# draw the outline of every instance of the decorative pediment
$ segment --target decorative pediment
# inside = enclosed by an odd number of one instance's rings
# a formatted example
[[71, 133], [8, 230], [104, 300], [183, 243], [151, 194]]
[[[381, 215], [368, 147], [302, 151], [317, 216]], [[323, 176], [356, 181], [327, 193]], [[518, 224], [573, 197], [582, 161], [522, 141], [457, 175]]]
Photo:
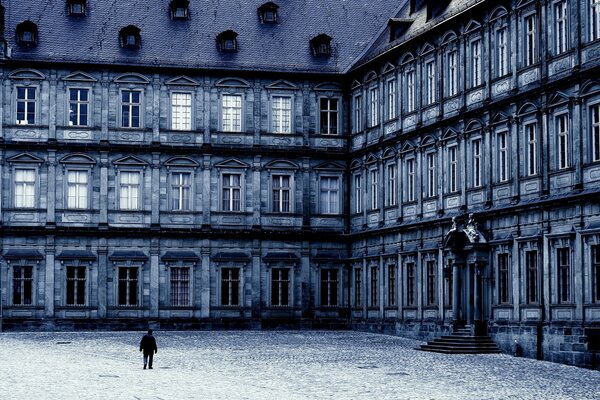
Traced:
[[220, 168], [247, 168], [250, 166], [249, 165], [240, 161], [236, 159], [230, 159], [223, 161], [215, 165], [215, 167]]
[[382, 158], [385, 159], [387, 159], [395, 157], [396, 153], [396, 152], [394, 148], [388, 148], [384, 150]]
[[394, 71], [396, 67], [392, 64], [388, 62], [387, 62], [382, 69], [382, 74], [386, 74]]
[[465, 131], [468, 132], [482, 129], [483, 125], [481, 122], [481, 121], [474, 119], [475, 120], [471, 120], [466, 124]]
[[534, 3], [535, 0], [519, 0], [516, 7], [518, 8], [526, 6], [530, 4]]
[[75, 72], [70, 74], [62, 78], [63, 81], [85, 82], [94, 83], [92, 82], [97, 82], [97, 79], [86, 73], [81, 71], [77, 71]]
[[442, 37], [441, 43], [442, 45], [446, 45], [453, 42], [457, 40], [457, 36], [455, 32], [453, 31], [447, 31]]
[[179, 86], [199, 86], [200, 84], [196, 81], [189, 77], [181, 75], [171, 79], [165, 82], [166, 85]]
[[508, 15], [508, 13], [505, 7], [499, 6], [494, 9], [490, 15], [490, 21], [493, 21], [504, 17]]
[[270, 162], [265, 165], [265, 168], [270, 169], [284, 169], [289, 170], [291, 169], [296, 170], [300, 169], [298, 165], [292, 162], [285, 160], [275, 160]]
[[582, 94], [586, 94], [597, 93], [600, 89], [600, 81], [595, 80], [591, 80], [583, 83], [581, 87], [580, 92]]
[[480, 29], [481, 29], [481, 24], [478, 22], [474, 20], [470, 20], [468, 24], [466, 26], [464, 32], [466, 34], [474, 32]]
[[192, 158], [181, 156], [177, 156], [179, 157], [173, 157], [168, 160], [164, 163], [165, 166], [170, 167], [188, 167], [195, 168], [199, 166], [199, 163], [192, 159]]
[[356, 80], [353, 80], [352, 85], [351, 83], [351, 88], [352, 90], [360, 88], [362, 85], [362, 83]]
[[245, 88], [249, 88], [250, 84], [246, 81], [242, 79], [238, 78], [224, 78], [218, 81], [214, 84], [218, 87], [226, 87]]
[[377, 157], [375, 155], [371, 154], [369, 154], [365, 162], [365, 164], [370, 164], [377, 163], [379, 161]]
[[59, 162], [63, 164], [86, 164], [91, 165], [96, 164], [96, 161], [92, 158], [84, 154], [78, 153], [80, 154], [74, 154], [68, 155], [62, 158]]
[[426, 146], [430, 146], [435, 145], [436, 141], [435, 137], [431, 136], [432, 135], [427, 135], [421, 140], [420, 145], [422, 147]]
[[425, 43], [421, 49], [420, 54], [423, 55], [433, 52], [435, 49], [435, 47], [429, 43]]
[[490, 119], [491, 124], [497, 124], [507, 122], [510, 118], [508, 115], [500, 111], [499, 111], [492, 116], [491, 121]]
[[458, 136], [458, 132], [452, 128], [448, 128], [444, 133], [442, 136], [442, 140], [447, 140], [454, 139]]
[[37, 163], [39, 164], [44, 163], [44, 160], [28, 153], [23, 153], [9, 158], [6, 160], [10, 163]]
[[9, 74], [9, 78], [11, 79], [34, 80], [42, 80], [46, 79], [46, 78], [44, 74], [37, 70], [31, 69], [18, 69]]
[[365, 76], [364, 81], [367, 83], [373, 81], [377, 79], [377, 73], [374, 71], [369, 71]]
[[313, 168], [316, 170], [339, 171], [343, 171], [345, 170], [344, 166], [334, 162], [326, 162], [319, 165]]
[[413, 143], [408, 141], [402, 145], [402, 146], [400, 150], [401, 153], [411, 152], [415, 150], [415, 147]]
[[356, 159], [352, 161], [350, 165], [350, 169], [354, 170], [362, 167], [362, 163], [360, 159]]
[[266, 86], [267, 89], [284, 90], [297, 90], [298, 88], [296, 85], [288, 81], [284, 80], [278, 80]]
[[128, 155], [128, 156], [118, 159], [113, 162], [114, 165], [119, 165], [138, 166], [145, 166], [149, 164], [145, 161], [137, 157], [132, 155]]
[[116, 83], [131, 84], [146, 84], [150, 83], [150, 79], [149, 79], [143, 75], [138, 73], [126, 73], [118, 76], [114, 78], [114, 82]]
[[569, 96], [559, 91], [557, 91], [552, 94], [549, 99], [548, 104], [548, 105], [552, 106], [562, 104], [569, 102]]
[[343, 91], [343, 87], [339, 84], [334, 82], [324, 82], [317, 85], [312, 89], [315, 91], [336, 91], [340, 92]]
[[531, 113], [534, 113], [538, 111], [538, 107], [534, 104], [530, 102], [527, 102], [520, 107], [517, 113], [517, 115], [523, 115]]
[[409, 53], [405, 53], [400, 59], [400, 63], [403, 65], [414, 61], [414, 56], [412, 53], [408, 52]]

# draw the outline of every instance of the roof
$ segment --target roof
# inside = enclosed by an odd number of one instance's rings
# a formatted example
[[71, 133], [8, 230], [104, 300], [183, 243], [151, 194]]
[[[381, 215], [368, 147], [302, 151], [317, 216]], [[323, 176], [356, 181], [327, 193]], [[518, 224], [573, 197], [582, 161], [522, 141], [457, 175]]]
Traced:
[[79, 249], [80, 250], [65, 250], [60, 253], [56, 258], [60, 260], [74, 259], [85, 260], [95, 260], [96, 258], [94, 253], [87, 249], [83, 250]]
[[38, 250], [29, 248], [27, 249], [10, 249], [6, 251], [3, 257], [8, 260], [11, 259], [43, 259], [42, 254]]
[[195, 261], [200, 260], [198, 256], [195, 252], [191, 251], [181, 250], [176, 251], [167, 251], [162, 257], [162, 261]]
[[[12, 49], [12, 59], [51, 62], [138, 65], [191, 68], [326, 73], [339, 73], [350, 67], [362, 53], [404, 0], [335, 0], [278, 1], [278, 24], [260, 24], [257, 10], [266, 0], [190, 0], [190, 20], [171, 20], [169, 12], [169, 2], [165, 0], [140, 0], [118, 1], [88, 0], [87, 15], [83, 17], [68, 16], [65, 0], [5, 0], [6, 16], [5, 38]], [[29, 48], [18, 46], [15, 37], [16, 26], [27, 19], [37, 23], [39, 37], [37, 45]], [[129, 24], [141, 29], [141, 48], [136, 50], [121, 49], [118, 32]], [[238, 53], [219, 53], [216, 40], [217, 34], [230, 29], [238, 33]], [[321, 34], [333, 37], [331, 57], [313, 57], [309, 40]]]

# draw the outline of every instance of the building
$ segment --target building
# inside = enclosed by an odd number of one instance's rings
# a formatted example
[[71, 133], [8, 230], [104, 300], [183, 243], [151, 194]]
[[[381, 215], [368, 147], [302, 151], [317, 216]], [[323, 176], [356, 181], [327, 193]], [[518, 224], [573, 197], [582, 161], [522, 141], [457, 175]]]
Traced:
[[596, 0], [516, 1], [495, 2], [480, 0], [346, 2], [343, 6], [322, 0], [299, 2], [225, 1], [207, 7], [199, 0], [106, 3], [96, 0], [64, 0], [40, 7], [40, 1], [4, 1], [0, 143], [1, 213], [0, 277], [4, 326], [65, 328], [157, 325], [169, 327], [270, 326], [348, 326], [428, 339], [465, 324], [487, 332], [506, 352], [511, 352], [516, 338], [527, 356], [593, 367], [600, 344], [600, 128], [600, 3]]

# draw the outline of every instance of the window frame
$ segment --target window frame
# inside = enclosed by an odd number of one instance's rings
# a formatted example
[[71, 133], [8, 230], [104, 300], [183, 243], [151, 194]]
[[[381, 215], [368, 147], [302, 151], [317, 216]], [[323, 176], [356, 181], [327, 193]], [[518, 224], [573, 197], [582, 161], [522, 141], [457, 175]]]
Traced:
[[405, 167], [406, 185], [404, 185], [405, 198], [405, 202], [416, 202], [416, 170], [418, 165], [416, 156], [412, 156], [404, 158]]
[[390, 121], [394, 120], [398, 118], [398, 81], [395, 76], [391, 76], [385, 80], [385, 88], [386, 94], [385, 99], [386, 121]]
[[[66, 108], [67, 114], [66, 123], [67, 121], [67, 126], [76, 128], [83, 127], [91, 127], [93, 124], [92, 120], [93, 116], [92, 105], [93, 107], [93, 88], [88, 86], [75, 85], [71, 86], [67, 86], [66, 90], [67, 96], [67, 103]], [[71, 105], [72, 103], [76, 104], [77, 111], [80, 105], [87, 105], [87, 124], [72, 124], [71, 117]], [[71, 91], [73, 90], [80, 91], [84, 90], [88, 92], [88, 101], [74, 100], [76, 101], [71, 100]], [[80, 118], [79, 113], [76, 113], [78, 121]]]
[[[117, 192], [115, 198], [117, 202], [117, 206], [116, 209], [120, 211], [130, 212], [141, 211], [143, 210], [144, 200], [144, 178], [145, 180], [144, 168], [140, 167], [130, 166], [123, 165], [117, 169], [117, 179], [115, 189]], [[124, 208], [122, 205], [121, 187], [122, 187], [122, 173], [129, 173], [127, 174], [136, 173], [139, 175], [139, 194], [137, 198], [137, 207], [131, 208]]]
[[[64, 195], [63, 208], [66, 210], [87, 210], [91, 209], [92, 193], [91, 189], [93, 185], [91, 184], [93, 179], [92, 170], [93, 167], [90, 165], [76, 165], [71, 164], [67, 165], [64, 165]], [[69, 173], [71, 172], [83, 172], [87, 177], [86, 185], [85, 189], [86, 195], [85, 203], [86, 203], [84, 207], [71, 207], [69, 204], [69, 188], [70, 190]], [[77, 203], [79, 203], [79, 196], [76, 196], [78, 200]]]
[[394, 207], [398, 205], [398, 174], [397, 165], [395, 160], [384, 163], [385, 171], [385, 207]]
[[[171, 89], [169, 92], [169, 129], [173, 131], [184, 132], [189, 132], [195, 130], [195, 108], [194, 110], [195, 99], [194, 92], [189, 90]], [[175, 109], [176, 107], [189, 108], [189, 128], [176, 128], [175, 125], [176, 121], [175, 114], [176, 116]], [[189, 105], [174, 105], [175, 95], [189, 95]]]
[[[37, 307], [37, 293], [39, 260], [20, 259], [18, 260], [7, 260], [9, 267], [8, 272], [9, 290], [7, 302], [11, 307], [20, 308]], [[15, 303], [15, 268], [23, 269], [21, 268], [31, 268], [30, 288], [31, 294], [30, 293], [31, 303], [23, 303], [24, 295], [21, 296], [21, 303]]]
[[[219, 211], [226, 213], [241, 213], [245, 212], [245, 170], [235, 169], [225, 169], [219, 172]], [[239, 175], [239, 186], [240, 196], [239, 200], [240, 204], [239, 206], [239, 210], [235, 210], [234, 203], [235, 201], [233, 196], [229, 197], [229, 205], [230, 209], [227, 209], [224, 207], [225, 203], [225, 194], [224, 192], [226, 188], [223, 180], [226, 175], [230, 176]], [[236, 186], [226, 186], [231, 190], [235, 190]], [[229, 181], [231, 182], [231, 178]]]
[[[494, 62], [496, 78], [500, 78], [509, 75], [511, 70], [510, 65], [510, 32], [508, 24], [505, 23], [494, 30], [495, 36], [495, 64]], [[503, 38], [504, 42], [501, 42], [501, 38]]]
[[[592, 163], [600, 162], [600, 102], [596, 102], [589, 105], [588, 109], [589, 111], [590, 124], [589, 125], [591, 141], [591, 155], [590, 159]], [[597, 122], [594, 122], [594, 119], [597, 119]]]
[[[291, 265], [283, 263], [277, 263], [269, 267], [268, 275], [269, 279], [269, 286], [268, 291], [269, 297], [269, 306], [277, 309], [294, 308], [295, 306], [294, 291], [294, 281], [295, 269], [294, 265]], [[274, 287], [275, 283], [280, 283], [277, 285], [278, 289], [278, 302], [281, 303], [282, 297], [282, 282], [287, 282], [287, 304], [275, 304], [274, 297]], [[275, 271], [287, 271], [287, 280], [280, 277], [276, 280], [274, 275]]]
[[398, 269], [396, 263], [388, 263], [386, 270], [386, 279], [387, 293], [386, 304], [388, 308], [393, 308], [397, 307], [398, 303]]
[[[179, 261], [177, 263], [167, 264], [168, 276], [168, 300], [169, 298], [168, 306], [174, 308], [181, 308], [192, 307], [194, 303], [194, 271], [195, 263]], [[175, 270], [185, 270], [186, 268], [188, 272], [187, 275], [187, 302], [181, 300], [185, 300], [185, 293], [183, 293], [183, 299], [178, 299], [174, 301], [175, 297], [181, 295], [180, 289], [185, 287], [181, 283], [186, 281], [183, 279], [179, 279], [175, 281], [179, 283], [180, 286], [176, 293], [174, 293], [174, 287], [173, 274]]]
[[[244, 292], [243, 290], [245, 283], [245, 274], [246, 268], [244, 263], [236, 262], [225, 262], [217, 265], [218, 271], [217, 278], [218, 280], [216, 293], [217, 295], [216, 303], [220, 308], [235, 309], [239, 309], [245, 306]], [[224, 282], [233, 282], [237, 282], [237, 292], [238, 304], [231, 304], [232, 297], [231, 293], [234, 293], [233, 288], [231, 283], [228, 286], [228, 290], [231, 290], [228, 297], [229, 301], [228, 304], [223, 304], [223, 294]], [[232, 278], [226, 281], [224, 275], [225, 270], [234, 270], [238, 269], [238, 277], [237, 281]]]
[[[320, 173], [317, 180], [318, 184], [318, 214], [330, 216], [341, 215], [343, 210], [342, 199], [343, 184], [342, 175], [338, 173]], [[323, 210], [323, 206], [321, 196], [324, 189], [322, 185], [323, 179], [335, 179], [337, 182], [337, 195], [335, 196], [337, 204], [337, 211], [331, 211], [331, 200], [332, 196], [331, 192], [334, 192], [334, 189], [326, 189], [330, 195], [328, 196], [329, 200], [327, 210]]]
[[[446, 97], [451, 98], [456, 96], [460, 93], [459, 86], [458, 61], [458, 57], [459, 53], [457, 48], [451, 47], [446, 53], [446, 63], [447, 67], [446, 69], [448, 85], [446, 85]], [[451, 55], [453, 61], [451, 64]]]
[[590, 15], [589, 22], [590, 28], [588, 31], [589, 37], [589, 41], [592, 42], [600, 39], [600, 0], [590, 0], [590, 7], [588, 8]]
[[[554, 44], [553, 49], [555, 55], [561, 55], [569, 50], [569, 34], [568, 34], [570, 25], [569, 22], [569, 6], [567, 0], [556, 0], [551, 5], [554, 24]], [[562, 18], [560, 18], [559, 12], [562, 11]]]
[[[572, 304], [572, 271], [571, 246], [564, 246], [561, 244], [555, 248], [556, 264], [555, 263], [556, 271], [556, 304]], [[561, 258], [566, 254], [566, 260]], [[561, 263], [565, 260], [566, 264]], [[562, 252], [566, 253], [561, 255]]]
[[[557, 150], [556, 154], [557, 158], [556, 163], [557, 170], [568, 170], [571, 166], [571, 136], [571, 122], [570, 113], [567, 111], [563, 111], [555, 114], [554, 118], [555, 122], [555, 130], [556, 150]], [[562, 130], [563, 124], [561, 124], [564, 120], [564, 128], [567, 130]]]
[[360, 133], [363, 129], [364, 126], [363, 121], [363, 117], [362, 112], [363, 108], [362, 99], [362, 94], [358, 93], [353, 96], [353, 133]]
[[363, 188], [362, 184], [363, 176], [361, 171], [356, 171], [352, 174], [353, 178], [353, 184], [354, 202], [353, 200], [354, 206], [354, 213], [359, 214], [363, 212], [363, 194], [362, 192]]
[[[246, 128], [244, 114], [245, 116], [245, 93], [243, 92], [231, 90], [224, 90], [219, 95], [219, 131], [227, 133], [240, 133], [245, 132]], [[239, 97], [240, 102], [239, 113], [239, 130], [233, 129], [235, 121], [236, 122], [234, 118], [231, 119], [231, 123], [232, 129], [226, 129], [225, 125], [225, 119], [230, 113], [225, 113], [225, 109], [232, 110], [236, 110], [239, 108], [233, 107], [224, 107], [225, 96], [232, 97]]]
[[510, 253], [505, 249], [499, 249], [496, 255], [497, 268], [496, 268], [498, 279], [496, 288], [497, 290], [497, 304], [502, 305], [508, 305], [512, 303], [512, 285], [510, 261]]
[[417, 285], [417, 265], [414, 259], [410, 258], [410, 259], [405, 260], [403, 264], [405, 273], [404, 274], [405, 278], [404, 279], [404, 307], [409, 308], [416, 308], [418, 300]]
[[427, 173], [425, 175], [427, 183], [426, 188], [426, 192], [424, 197], [433, 198], [437, 196], [437, 174], [438, 176], [437, 167], [437, 154], [434, 149], [430, 151], [427, 151], [424, 155], [426, 161]]
[[[484, 84], [483, 79], [483, 39], [479, 36], [475, 36], [469, 40], [469, 48], [470, 62], [469, 66], [470, 84], [470, 88], [476, 88]], [[477, 50], [477, 53], [474, 51]]]
[[362, 303], [362, 267], [359, 263], [358, 265], [352, 268], [353, 274], [353, 308], [362, 308], [363, 304]]
[[[484, 186], [483, 167], [484, 160], [483, 141], [483, 137], [478, 136], [471, 139], [469, 143], [471, 148], [471, 158], [473, 173], [471, 176], [471, 180], [472, 188], [481, 188]], [[476, 142], [478, 144], [476, 147]]]
[[[338, 96], [318, 96], [317, 100], [318, 102], [318, 109], [317, 130], [318, 134], [322, 135], [333, 136], [337, 136], [341, 135], [341, 103], [342, 99]], [[335, 126], [335, 132], [330, 131], [331, 126], [327, 125], [327, 132], [323, 132], [323, 125], [321, 120], [323, 115], [324, 112], [327, 116], [328, 121], [331, 121], [332, 114], [335, 114], [336, 125]], [[327, 108], [325, 111], [322, 107], [322, 101], [327, 99], [328, 106], [331, 107], [331, 101], [333, 100], [337, 102], [336, 109]]]
[[438, 295], [437, 291], [438, 285], [438, 280], [437, 261], [434, 255], [429, 254], [429, 255], [424, 256], [423, 263], [424, 272], [426, 273], [426, 281], [424, 287], [425, 291], [424, 302], [426, 307], [432, 307], [438, 305]]
[[[63, 306], [71, 308], [78, 308], [87, 307], [89, 303], [90, 278], [91, 262], [87, 265], [76, 260], [63, 263], [63, 282], [65, 282], [62, 299], [63, 299]], [[77, 299], [78, 289], [76, 283], [78, 281], [82, 279], [77, 277], [72, 279], [74, 287], [73, 288], [74, 294], [73, 292], [74, 302], [69, 304], [69, 275], [68, 271], [72, 268], [79, 270], [82, 269], [84, 273], [83, 281], [84, 299], [83, 303], [77, 303], [76, 297]]]
[[[342, 307], [342, 301], [341, 274], [341, 269], [337, 267], [331, 266], [325, 266], [319, 269], [319, 304], [321, 308], [337, 308]], [[332, 280], [331, 276], [324, 280], [324, 272], [326, 271], [330, 273], [335, 271], [335, 280]], [[324, 290], [323, 285], [325, 281], [327, 284], [327, 301], [325, 304], [323, 296]], [[331, 282], [335, 282], [336, 286], [336, 297], [332, 296]], [[331, 302], [335, 298], [335, 303]]]
[[[296, 133], [295, 114], [295, 96], [292, 94], [278, 93], [274, 93], [269, 96], [269, 125], [271, 134], [292, 135]], [[290, 103], [289, 112], [289, 117], [290, 123], [289, 132], [283, 131], [283, 129], [279, 130], [279, 131], [275, 129], [275, 122], [277, 113], [275, 108], [276, 98], [289, 99]], [[281, 113], [280, 117], [284, 117], [283, 113], [286, 109], [280, 107]], [[283, 119], [281, 125], [283, 128]]]
[[416, 102], [417, 98], [416, 75], [416, 71], [414, 66], [410, 66], [405, 69], [404, 76], [406, 91], [405, 101], [404, 103], [405, 109], [405, 113], [408, 114], [413, 113], [417, 111], [417, 106]]
[[437, 64], [435, 58], [430, 58], [424, 62], [423, 66], [423, 70], [425, 73], [425, 87], [426, 87], [424, 99], [425, 99], [425, 106], [431, 106], [437, 102], [436, 84], [437, 70]]
[[458, 176], [459, 168], [458, 169], [459, 161], [459, 152], [457, 143], [452, 143], [447, 146], [448, 162], [448, 189], [449, 193], [456, 193], [460, 190], [459, 187], [459, 174]]
[[[523, 47], [524, 49], [522, 62], [524, 68], [531, 67], [539, 62], [539, 46], [538, 23], [539, 19], [536, 10], [523, 15], [522, 19], [523, 35]], [[532, 30], [529, 30], [528, 25], [528, 20], [532, 20]]]
[[368, 88], [368, 102], [369, 106], [368, 113], [368, 122], [369, 128], [373, 128], [379, 125], [380, 123], [379, 101], [380, 97], [380, 91], [378, 82]]
[[[194, 196], [195, 198], [195, 173], [194, 168], [177, 167], [177, 168], [170, 167], [168, 170], [168, 205], [169, 203], [168, 211], [176, 213], [185, 213], [195, 211]], [[174, 208], [174, 199], [173, 192], [174, 186], [180, 187], [180, 188], [184, 187], [184, 184], [178, 185], [174, 185], [173, 177], [177, 174], [189, 174], [189, 185], [188, 189], [189, 193], [188, 203], [188, 208]], [[182, 200], [180, 198], [179, 203], [181, 204]]]
[[509, 131], [505, 129], [497, 132], [497, 171], [498, 175], [497, 178], [498, 182], [503, 183], [509, 182], [511, 177], [510, 170], [510, 142]]
[[376, 265], [370, 265], [368, 269], [369, 289], [369, 301], [368, 308], [379, 308], [379, 267]]
[[[118, 129], [125, 129], [129, 130], [144, 129], [145, 125], [145, 90], [142, 88], [128, 88], [124, 89], [119, 89], [118, 107], [119, 111], [118, 116]], [[134, 109], [131, 107], [136, 107], [135, 104], [139, 107], [139, 126], [132, 126], [132, 118], [130, 117], [128, 126], [124, 126], [124, 108], [126, 104], [130, 104], [130, 112]], [[126, 92], [133, 93], [137, 92], [140, 96], [139, 99], [139, 103], [127, 103], [123, 102], [123, 94]]]
[[[275, 170], [269, 173], [269, 212], [277, 214], [295, 214], [295, 176], [294, 172], [285, 170]], [[288, 193], [288, 210], [284, 212], [281, 207], [277, 212], [275, 205], [275, 194], [276, 188], [274, 185], [274, 177], [288, 177], [288, 185], [287, 189]], [[283, 207], [283, 197], [280, 197], [279, 206]], [[279, 192], [283, 193], [284, 187], [280, 187]]]
[[369, 211], [374, 211], [380, 209], [379, 198], [379, 168], [378, 164], [373, 166], [369, 167], [368, 172], [369, 170], [369, 180], [370, 196], [369, 200], [370, 202], [369, 207]]
[[[39, 114], [40, 102], [39, 98], [40, 92], [40, 86], [36, 85], [16, 84], [14, 87], [14, 108], [15, 112], [14, 117], [15, 125], [22, 126], [33, 126], [40, 125], [39, 120]], [[27, 93], [29, 89], [33, 89], [34, 97], [33, 99], [26, 97], [22, 99], [19, 98], [19, 89], [25, 89], [25, 93]], [[24, 115], [26, 119], [24, 120], [19, 120], [18, 118], [19, 110], [18, 112], [19, 103], [25, 103], [25, 108]], [[27, 114], [31, 113], [28, 110], [27, 112], [28, 104], [33, 104], [34, 109], [33, 112], [33, 123], [28, 123]], [[18, 121], [26, 121], [26, 123], [22, 123]]]
[[[134, 263], [129, 261], [116, 263], [115, 272], [115, 306], [118, 308], [137, 308], [142, 306], [143, 302], [143, 286], [144, 282], [143, 275], [143, 264], [139, 262]], [[120, 272], [121, 268], [131, 270], [136, 270], [136, 291], [135, 289], [136, 300], [135, 304], [128, 304], [131, 302], [130, 287], [126, 288], [127, 304], [121, 304], [120, 299], [120, 287], [122, 280], [120, 277]], [[131, 281], [130, 277], [127, 282]]]
[[[533, 120], [523, 122], [523, 127], [525, 135], [525, 142], [527, 143], [526, 170], [526, 176], [537, 176], [539, 172], [539, 166], [538, 168], [539, 158], [539, 149], [538, 126], [537, 121]], [[533, 131], [533, 141], [531, 135], [531, 134]]]

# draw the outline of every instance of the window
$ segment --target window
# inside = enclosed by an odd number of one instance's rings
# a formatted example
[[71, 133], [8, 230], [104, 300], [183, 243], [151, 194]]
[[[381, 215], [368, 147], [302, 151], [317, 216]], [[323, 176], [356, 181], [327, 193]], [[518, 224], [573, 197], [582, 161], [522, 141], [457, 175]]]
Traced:
[[525, 126], [526, 137], [527, 139], [527, 175], [531, 176], [537, 174], [537, 141], [536, 124], [529, 124]]
[[354, 174], [354, 190], [355, 208], [355, 212], [358, 213], [362, 212], [362, 177], [360, 174], [356, 174], [355, 176]]
[[222, 211], [229, 212], [237, 212], [241, 211], [241, 174], [232, 174], [228, 173], [222, 175]]
[[191, 187], [191, 172], [173, 172], [171, 175], [171, 210], [176, 211], [190, 211]]
[[119, 196], [119, 208], [122, 210], [136, 210], [140, 209], [141, 181], [141, 172], [137, 171], [120, 171]]
[[379, 88], [371, 88], [369, 91], [369, 119], [370, 127], [373, 127], [379, 124]]
[[481, 39], [477, 39], [471, 42], [471, 86], [476, 87], [482, 84], [482, 64], [481, 43]]
[[138, 281], [139, 267], [118, 267], [118, 306], [138, 306]]
[[278, 5], [272, 2], [269, 2], [262, 5], [258, 10], [261, 23], [266, 24], [272, 24], [277, 23], [277, 17]]
[[192, 93], [186, 93], [176, 92], [171, 94], [171, 129], [178, 130], [188, 131], [192, 129]]
[[84, 209], [88, 208], [88, 195], [89, 191], [88, 182], [88, 170], [67, 170], [67, 208], [72, 209]]
[[436, 195], [436, 153], [429, 153], [426, 155], [427, 161], [427, 196], [432, 197]]
[[416, 306], [416, 286], [415, 265], [412, 261], [406, 264], [406, 306], [413, 307], [411, 306]]
[[457, 51], [453, 50], [447, 54], [448, 76], [448, 80], [447, 87], [448, 93], [447, 93], [449, 97], [455, 96], [458, 92], [458, 76], [457, 55]]
[[37, 42], [38, 38], [38, 32], [37, 25], [32, 22], [28, 20], [21, 23], [17, 25], [16, 29], [17, 39], [18, 44], [25, 47], [35, 46]]
[[509, 66], [508, 57], [508, 52], [507, 27], [503, 27], [498, 29], [496, 33], [496, 41], [497, 51], [496, 55], [497, 59], [497, 76], [500, 77], [508, 74], [508, 64]]
[[407, 97], [406, 102], [406, 111], [409, 113], [414, 112], [416, 108], [415, 82], [415, 74], [414, 70], [412, 70], [407, 72], [406, 77]]
[[86, 267], [78, 266], [66, 266], [66, 304], [72, 306], [84, 306], [86, 297]]
[[408, 159], [406, 162], [407, 179], [406, 186], [406, 193], [407, 201], [415, 201], [415, 159]]
[[33, 169], [15, 168], [14, 207], [17, 208], [34, 208], [35, 204], [36, 190], [35, 191], [36, 181], [36, 170]]
[[290, 306], [290, 269], [286, 268], [273, 268], [271, 272], [271, 306], [279, 306], [281, 307]]
[[558, 303], [568, 303], [570, 300], [570, 259], [569, 254], [570, 248], [557, 248], [557, 279], [558, 277], [557, 287]]
[[33, 266], [13, 266], [12, 295], [12, 304], [23, 306], [33, 304]]
[[354, 97], [354, 133], [359, 133], [362, 129], [362, 106], [361, 108], [362, 100], [362, 96], [358, 95]]
[[535, 64], [537, 61], [537, 43], [536, 20], [536, 15], [534, 14], [528, 16], [524, 18], [525, 45], [525, 66], [529, 66]]
[[386, 193], [386, 206], [395, 206], [397, 203], [397, 183], [396, 164], [388, 164], [387, 167]]
[[320, 294], [321, 306], [326, 307], [334, 307], [338, 306], [338, 269], [321, 269], [321, 281]]
[[482, 143], [481, 139], [477, 139], [472, 141], [473, 153], [473, 186], [478, 187], [482, 186], [482, 148], [481, 150]]
[[508, 167], [509, 160], [508, 147], [508, 132], [502, 132], [498, 134], [498, 146], [499, 158], [498, 162], [499, 174], [499, 178], [500, 182], [507, 182], [509, 174]]
[[240, 306], [240, 268], [221, 268], [221, 306]]
[[338, 106], [339, 100], [331, 98], [320, 98], [320, 133], [330, 135], [338, 135]]
[[444, 267], [445, 270], [447, 268], [450, 272], [448, 275], [444, 274], [445, 276], [445, 283], [446, 287], [445, 294], [445, 307], [452, 307], [453, 301], [453, 279], [452, 268], [453, 260], [449, 259], [447, 267]]
[[331, 44], [332, 38], [325, 34], [320, 34], [310, 40], [311, 48], [314, 56], [321, 57], [329, 57], [331, 54]]
[[564, 114], [557, 117], [558, 146], [558, 165], [559, 169], [564, 169], [569, 167], [569, 129], [568, 125], [569, 119], [567, 114]]
[[590, 40], [595, 40], [600, 39], [600, 0], [590, 0], [591, 5], [590, 16]]
[[427, 77], [426, 98], [426, 104], [429, 105], [435, 103], [436, 99], [436, 80], [435, 61], [430, 61], [425, 64]]
[[449, 191], [452, 193], [458, 191], [458, 164], [457, 149], [456, 145], [448, 148], [448, 152], [449, 172], [448, 171], [449, 179]]
[[388, 290], [387, 303], [388, 307], [396, 307], [396, 292], [397, 270], [396, 265], [392, 264], [388, 266]]
[[16, 87], [17, 94], [16, 103], [16, 125], [32, 125], [36, 123], [36, 87]]
[[170, 5], [171, 11], [171, 15], [172, 19], [176, 20], [183, 19], [189, 19], [189, 0], [172, 0]]
[[89, 126], [89, 108], [90, 104], [89, 97], [89, 89], [77, 88], [69, 88], [69, 126]]
[[272, 133], [292, 133], [292, 98], [288, 96], [273, 96], [272, 101]]
[[354, 267], [354, 306], [357, 307], [361, 307], [362, 305], [362, 270], [360, 267], [356, 267], [355, 269]]
[[378, 268], [376, 267], [371, 267], [370, 270], [370, 291], [369, 306], [372, 307], [377, 307], [378, 303]]
[[557, 55], [563, 53], [567, 50], [568, 42], [568, 36], [567, 31], [568, 27], [567, 0], [562, 0], [554, 3], [555, 27], [555, 50]]
[[339, 177], [321, 177], [320, 182], [320, 210], [321, 214], [340, 214], [339, 199]]
[[378, 200], [379, 188], [379, 173], [378, 169], [370, 169], [370, 179], [371, 207], [371, 211], [379, 208]]
[[140, 34], [141, 30], [135, 26], [131, 25], [121, 29], [120, 33], [121, 47], [127, 49], [137, 49], [141, 47], [141, 38]]
[[426, 263], [427, 275], [427, 291], [426, 295], [427, 301], [427, 305], [431, 306], [436, 304], [437, 279], [436, 270], [436, 262], [432, 260], [428, 260]]
[[217, 40], [220, 52], [227, 53], [233, 53], [237, 52], [238, 48], [237, 38], [238, 34], [232, 30], [227, 30], [217, 35]]
[[290, 183], [291, 179], [289, 175], [274, 175], [272, 178], [272, 211], [275, 213], [287, 213], [291, 212], [291, 190]]
[[224, 94], [222, 97], [222, 121], [221, 128], [223, 132], [241, 132], [242, 128], [242, 96], [233, 94]]
[[175, 307], [188, 306], [190, 305], [190, 267], [170, 267], [170, 304]]
[[389, 79], [387, 82], [387, 105], [386, 109], [387, 113], [387, 119], [390, 120], [397, 118], [397, 81], [394, 79]]
[[128, 128], [141, 128], [141, 91], [123, 90], [121, 93], [121, 127]]
[[528, 304], [535, 304], [539, 302], [538, 281], [538, 252], [535, 250], [525, 251], [526, 284], [526, 299]]
[[592, 144], [592, 161], [596, 162], [600, 160], [600, 104], [592, 106], [591, 110], [592, 118], [591, 124]]
[[510, 301], [510, 281], [508, 261], [508, 253], [502, 253], [498, 255], [498, 300], [499, 304], [508, 304]]
[[591, 261], [593, 280], [592, 301], [595, 303], [600, 303], [600, 245], [595, 245], [591, 247], [592, 263]]
[[86, 11], [86, 0], [68, 0], [68, 11], [69, 15], [81, 16], [85, 15]]

